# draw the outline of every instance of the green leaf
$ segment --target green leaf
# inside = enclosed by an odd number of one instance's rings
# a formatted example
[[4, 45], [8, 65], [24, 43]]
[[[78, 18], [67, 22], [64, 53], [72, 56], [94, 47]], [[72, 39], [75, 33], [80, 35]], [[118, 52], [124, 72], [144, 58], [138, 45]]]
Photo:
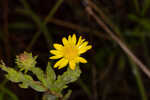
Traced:
[[79, 77], [81, 73], [81, 71], [78, 65], [77, 65], [75, 70], [73, 70], [68, 67], [67, 71], [65, 72], [61, 75], [60, 74], [54, 84], [55, 86], [56, 91], [54, 92], [60, 92], [63, 90], [61, 89], [67, 88], [67, 85], [65, 85], [76, 81]]
[[24, 76], [22, 73], [22, 79], [21, 82], [23, 83], [18, 85], [22, 88], [28, 88], [30, 86], [30, 82], [34, 81], [33, 80], [31, 76], [25, 74]]
[[35, 74], [38, 79], [42, 82], [45, 80], [45, 76], [43, 70], [37, 67], [33, 67], [30, 69], [33, 73], [34, 74]]
[[57, 97], [53, 95], [48, 94], [44, 94], [42, 98], [42, 100], [57, 100]]
[[[0, 65], [0, 69], [1, 68], [5, 71], [9, 73], [6, 75], [7, 78], [13, 82], [17, 82], [16, 83], [20, 82], [22, 83], [18, 85], [22, 88], [28, 88], [29, 86], [35, 90], [39, 92], [43, 92], [47, 91], [47, 88], [43, 86], [43, 84], [39, 82], [33, 80], [32, 77], [26, 74], [21, 73], [23, 72], [18, 72], [12, 68], [9, 68], [4, 65]], [[44, 75], [43, 71], [39, 68], [32, 67], [34, 68], [32, 69], [35, 74], [37, 75], [38, 79], [42, 80], [44, 76]]]
[[16, 71], [17, 70], [15, 70], [11, 68], [7, 68], [7, 70], [8, 74], [4, 76], [8, 77], [6, 78], [13, 82], [20, 82], [20, 81], [22, 77], [21, 78], [21, 73]]
[[35, 81], [31, 81], [33, 82], [30, 82], [30, 87], [39, 92], [46, 92], [47, 90], [47, 88], [43, 86], [40, 82]]
[[28, 88], [30, 86], [28, 84], [24, 83], [18, 85], [20, 86], [18, 87], [23, 88]]
[[22, 80], [19, 81], [23, 83], [19, 85], [20, 87], [25, 88], [29, 87], [29, 86], [34, 89], [34, 90], [39, 92], [43, 92], [47, 91], [47, 88], [43, 86], [43, 84], [42, 83], [38, 81], [34, 81], [31, 76], [24, 74], [26, 75], [22, 74]]
[[72, 90], [68, 90], [68, 91], [65, 95], [63, 99], [64, 100], [68, 100], [72, 92]]
[[58, 80], [55, 81], [53, 85], [54, 86], [50, 88], [50, 90], [55, 91], [57, 93], [61, 93], [62, 90], [66, 88], [67, 88], [67, 87], [66, 83], [62, 80], [61, 79], [60, 77], [62, 76], [58, 76]]
[[49, 62], [46, 69], [46, 80], [48, 88], [52, 87], [52, 85], [56, 79], [56, 75]]
[[62, 76], [58, 77], [58, 81], [59, 79], [65, 82], [65, 84], [68, 84], [73, 82], [77, 80], [79, 77], [81, 73], [81, 71], [78, 65], [77, 66], [75, 70], [70, 69], [70, 68], [69, 66], [66, 72], [64, 72], [64, 74]]

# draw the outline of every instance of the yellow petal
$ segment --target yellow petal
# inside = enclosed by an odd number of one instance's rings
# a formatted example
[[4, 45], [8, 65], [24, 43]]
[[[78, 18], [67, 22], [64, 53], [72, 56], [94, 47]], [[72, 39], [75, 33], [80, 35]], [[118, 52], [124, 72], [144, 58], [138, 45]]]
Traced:
[[89, 45], [85, 47], [86, 51], [92, 48], [92, 47], [93, 46]]
[[58, 59], [64, 56], [58, 55], [56, 56], [52, 56], [48, 58], [51, 59]]
[[59, 69], [63, 68], [64, 67], [68, 64], [68, 60], [67, 59], [63, 59], [63, 60], [60, 64], [58, 68]]
[[80, 48], [79, 53], [80, 54], [84, 53], [93, 47], [90, 45], [88, 45], [88, 46]]
[[78, 47], [86, 40], [81, 38], [83, 37], [81, 36], [80, 36], [78, 41], [77, 46]]
[[60, 50], [62, 50], [63, 46], [60, 44], [54, 43], [53, 45], [55, 49]]
[[50, 50], [50, 54], [51, 53], [55, 55], [59, 55], [60, 56], [61, 55], [62, 57], [62, 53], [60, 51], [56, 50]]
[[80, 45], [79, 48], [83, 48], [87, 46], [88, 44], [88, 42], [86, 41]]
[[84, 50], [86, 50], [86, 51], [92, 48], [92, 47], [93, 46], [89, 45], [85, 47], [84, 46]]
[[55, 63], [54, 68], [57, 68], [62, 61], [62, 59], [61, 59]]
[[69, 61], [69, 67], [73, 70], [75, 70], [76, 64], [77, 63], [73, 60]]
[[79, 57], [77, 58], [79, 62], [83, 63], [87, 63], [87, 60], [82, 57]]
[[71, 35], [69, 35], [68, 38], [69, 43], [73, 42], [72, 41]]
[[68, 44], [68, 41], [64, 36], [62, 40], [64, 46]]
[[75, 46], [76, 42], [76, 36], [77, 35], [73, 34], [72, 38], [72, 42]]
[[59, 60], [59, 62], [58, 60], [54, 66], [54, 68], [56, 68], [62, 64], [63, 64], [63, 63], [65, 59], [63, 58]]

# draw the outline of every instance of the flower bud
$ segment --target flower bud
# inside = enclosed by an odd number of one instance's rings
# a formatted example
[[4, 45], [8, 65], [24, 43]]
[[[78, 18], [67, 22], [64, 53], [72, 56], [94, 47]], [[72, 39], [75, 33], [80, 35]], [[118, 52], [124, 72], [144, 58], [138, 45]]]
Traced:
[[36, 60], [37, 56], [33, 57], [32, 58], [32, 53], [29, 53], [25, 52], [23, 53], [18, 56], [16, 56], [16, 63], [18, 68], [19, 66], [20, 70], [21, 71], [25, 70], [25, 73], [33, 67], [35, 67], [36, 63]]

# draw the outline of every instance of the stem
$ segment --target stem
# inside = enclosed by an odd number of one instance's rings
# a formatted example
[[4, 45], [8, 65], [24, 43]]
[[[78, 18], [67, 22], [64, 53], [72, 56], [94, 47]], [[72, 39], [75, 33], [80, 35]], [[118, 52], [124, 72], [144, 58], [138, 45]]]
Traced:
[[109, 39], [111, 38], [107, 37], [108, 36], [103, 33], [97, 30], [94, 30], [89, 27], [80, 26], [80, 25], [69, 22], [54, 18], [52, 18], [48, 21], [54, 24], [62, 26], [68, 28], [78, 31], [85, 33], [88, 32], [89, 33], [93, 32], [91, 33], [94, 34], [99, 37], [105, 39]]
[[105, 22], [107, 24], [113, 29], [114, 29], [114, 30], [117, 34], [117, 35], [121, 36], [121, 34], [119, 28], [114, 25], [110, 18], [107, 17], [103, 11], [103, 10], [100, 9], [100, 5], [99, 7], [95, 6], [97, 5], [95, 4], [90, 0], [87, 1], [89, 5], [95, 9], [95, 11], [97, 11], [99, 15], [100, 17], [101, 15], [101, 17]]
[[4, 12], [3, 15], [4, 27], [3, 25], [4, 29], [3, 32], [5, 33], [3, 34], [4, 36], [3, 40], [5, 45], [6, 55], [6, 59], [9, 63], [10, 61], [9, 60], [11, 55], [10, 52], [11, 51], [9, 43], [9, 38], [8, 25], [8, 0], [3, 0], [3, 8]]

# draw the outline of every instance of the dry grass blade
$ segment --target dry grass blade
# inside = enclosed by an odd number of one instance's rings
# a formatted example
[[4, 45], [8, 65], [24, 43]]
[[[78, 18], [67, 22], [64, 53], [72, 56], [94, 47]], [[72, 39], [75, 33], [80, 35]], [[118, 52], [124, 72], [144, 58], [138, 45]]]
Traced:
[[86, 7], [86, 10], [97, 22], [109, 35], [123, 50], [132, 60], [133, 62], [134, 60], [134, 63], [138, 65], [141, 70], [150, 78], [150, 72], [148, 68], [147, 70], [147, 67], [134, 55], [124, 42], [115, 35], [114, 34], [107, 26], [108, 25], [105, 25], [103, 21], [94, 13], [91, 6], [90, 5]]

